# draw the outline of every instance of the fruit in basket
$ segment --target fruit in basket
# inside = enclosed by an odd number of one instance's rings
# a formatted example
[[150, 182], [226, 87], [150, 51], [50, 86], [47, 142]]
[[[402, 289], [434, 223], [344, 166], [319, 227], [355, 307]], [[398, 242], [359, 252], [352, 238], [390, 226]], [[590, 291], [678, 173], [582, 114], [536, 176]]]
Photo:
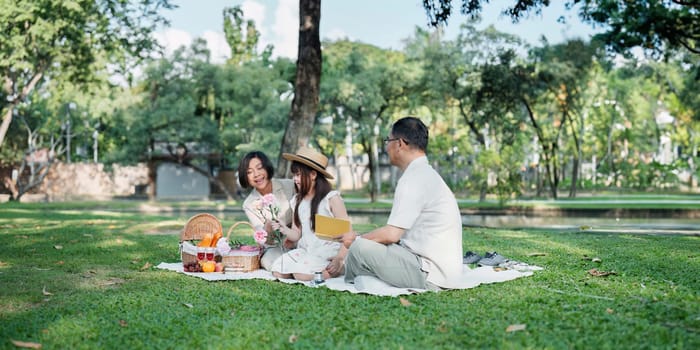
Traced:
[[213, 236], [211, 233], [207, 233], [204, 237], [197, 245], [199, 247], [208, 247], [210, 246], [212, 242]]
[[189, 263], [183, 264], [183, 268], [184, 272], [202, 272], [202, 268], [198, 262], [191, 262]]
[[217, 264], [216, 262], [215, 268], [215, 272], [223, 272], [224, 268], [224, 267], [223, 263], [219, 262]]
[[212, 261], [207, 261], [202, 264], [202, 272], [208, 273], [210, 272], [214, 272], [216, 269], [216, 263]]

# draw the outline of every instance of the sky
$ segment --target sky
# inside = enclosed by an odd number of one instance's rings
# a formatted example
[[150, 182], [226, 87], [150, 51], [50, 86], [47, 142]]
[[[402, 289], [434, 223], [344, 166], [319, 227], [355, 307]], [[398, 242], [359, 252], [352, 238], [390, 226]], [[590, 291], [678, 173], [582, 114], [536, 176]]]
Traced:
[[[240, 5], [246, 19], [253, 19], [261, 34], [259, 50], [270, 44], [274, 45], [273, 55], [296, 59], [298, 31], [298, 0], [173, 0], [179, 8], [162, 13], [171, 21], [171, 26], [158, 32], [156, 37], [165, 46], [167, 55], [181, 45], [188, 45], [194, 38], [201, 37], [207, 40], [214, 62], [223, 62], [228, 55], [228, 46], [224, 38], [222, 10], [226, 7]], [[428, 28], [427, 19], [421, 0], [322, 0], [321, 5], [321, 18], [320, 27], [321, 39], [335, 40], [345, 38], [389, 49], [403, 49], [402, 40], [411, 36], [416, 26]], [[580, 38], [587, 39], [596, 31], [591, 26], [580, 22], [575, 11], [565, 11], [564, 6], [565, 1], [554, 1], [538, 15], [534, 13], [514, 25], [509, 18], [500, 14], [507, 5], [515, 2], [499, 0], [485, 5], [482, 13], [483, 21], [475, 26], [480, 29], [492, 24], [500, 31], [517, 35], [536, 46], [543, 35], [551, 43], [558, 43], [567, 39]], [[454, 0], [453, 13], [445, 30], [445, 38], [450, 39], [456, 38], [460, 24], [469, 21], [467, 17], [457, 13], [461, 0]], [[562, 15], [566, 20], [566, 24], [556, 22]]]

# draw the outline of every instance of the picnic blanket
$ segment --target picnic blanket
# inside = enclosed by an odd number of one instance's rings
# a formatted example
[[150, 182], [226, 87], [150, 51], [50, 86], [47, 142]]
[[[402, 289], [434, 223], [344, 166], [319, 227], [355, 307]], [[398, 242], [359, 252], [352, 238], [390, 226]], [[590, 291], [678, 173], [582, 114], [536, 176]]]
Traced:
[[[211, 281], [258, 279], [274, 281], [276, 280], [285, 283], [305, 285], [311, 287], [319, 287], [339, 291], [346, 291], [354, 294], [361, 293], [382, 296], [395, 296], [427, 292], [423, 289], [399, 288], [390, 285], [372, 276], [357, 276], [354, 283], [346, 283], [343, 276], [326, 280], [323, 284], [317, 285], [310, 281], [306, 282], [292, 279], [282, 279], [274, 277], [271, 272], [261, 269], [250, 272], [196, 273], [184, 272], [182, 262], [172, 263], [161, 262], [156, 268], [177, 272]], [[519, 263], [504, 267], [497, 267], [485, 266], [473, 268], [465, 264], [460, 278], [454, 289], [464, 289], [473, 288], [483, 284], [496, 283], [508, 281], [523, 277], [531, 276], [534, 271], [542, 270], [540, 266], [529, 265], [525, 263]]]

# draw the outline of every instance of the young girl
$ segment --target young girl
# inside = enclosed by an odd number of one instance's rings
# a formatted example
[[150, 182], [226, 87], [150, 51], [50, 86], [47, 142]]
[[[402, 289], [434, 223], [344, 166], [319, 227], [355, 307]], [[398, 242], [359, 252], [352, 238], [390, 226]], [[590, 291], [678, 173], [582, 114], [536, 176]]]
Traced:
[[331, 189], [331, 185], [328, 179], [334, 179], [326, 170], [328, 159], [320, 153], [308, 147], [302, 147], [294, 154], [284, 153], [283, 158], [292, 161], [290, 169], [292, 173], [296, 191], [290, 202], [293, 213], [292, 228], [273, 222], [273, 228], [281, 230], [288, 240], [297, 241], [297, 248], [286, 253], [273, 262], [271, 270], [277, 278], [292, 278], [304, 281], [312, 280], [315, 272], [322, 272], [324, 279], [337, 276], [343, 273], [344, 260], [347, 250], [340, 242], [320, 239], [315, 234], [315, 223], [313, 219], [316, 213], [337, 218], [349, 219], [344, 203], [337, 191]]

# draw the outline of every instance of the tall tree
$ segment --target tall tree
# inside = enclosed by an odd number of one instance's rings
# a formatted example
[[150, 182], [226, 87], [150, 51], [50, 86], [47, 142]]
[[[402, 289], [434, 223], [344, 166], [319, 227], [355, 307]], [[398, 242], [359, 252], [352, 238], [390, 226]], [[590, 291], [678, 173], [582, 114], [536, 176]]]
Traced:
[[280, 154], [284, 153], [293, 153], [301, 146], [307, 146], [318, 108], [322, 65], [322, 59], [319, 26], [321, 11], [321, 0], [299, 0], [299, 30], [297, 67], [294, 88], [294, 96], [280, 151], [276, 173], [283, 177], [287, 173], [288, 163]]
[[[379, 170], [379, 156], [382, 145], [380, 137], [386, 131], [393, 111], [401, 105], [405, 105], [408, 91], [420, 75], [417, 65], [407, 63], [404, 53], [385, 50], [369, 45], [344, 40], [331, 43], [324, 43], [324, 78], [322, 89], [325, 112], [329, 115], [336, 115], [336, 121], [349, 120], [356, 126], [354, 139], [368, 156], [369, 161], [370, 181], [369, 186], [371, 200], [375, 201], [380, 192], [381, 182]], [[343, 113], [336, 113], [339, 109]]]
[[157, 9], [173, 7], [168, 0], [145, 0], [135, 1], [113, 0], [0, 0], [0, 21], [3, 34], [0, 38], [0, 75], [3, 79], [0, 94], [0, 109], [2, 116], [0, 127], [0, 148], [13, 118], [13, 111], [42, 83], [57, 79], [64, 79], [80, 84], [95, 82], [100, 74], [105, 71], [109, 62], [123, 67], [128, 62], [142, 58], [158, 46], [152, 36], [154, 30], [167, 22]]

